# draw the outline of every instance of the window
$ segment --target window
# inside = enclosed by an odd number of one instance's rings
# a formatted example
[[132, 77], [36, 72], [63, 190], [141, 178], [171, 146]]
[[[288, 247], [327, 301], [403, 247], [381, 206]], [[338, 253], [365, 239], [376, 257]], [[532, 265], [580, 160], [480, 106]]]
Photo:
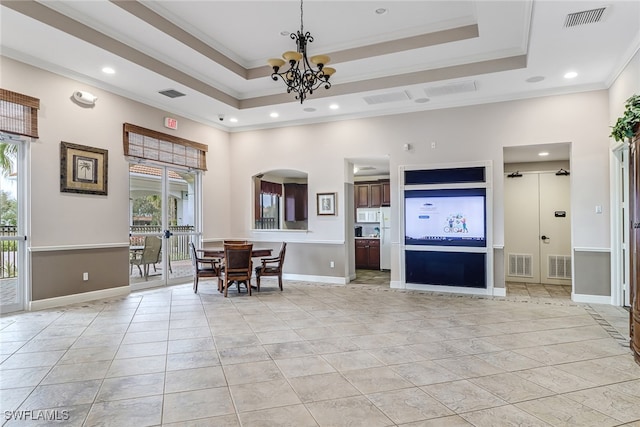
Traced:
[[253, 177], [255, 191], [254, 222], [254, 229], [290, 229], [307, 230], [307, 174], [299, 171], [289, 170], [274, 170], [267, 173], [257, 175]]

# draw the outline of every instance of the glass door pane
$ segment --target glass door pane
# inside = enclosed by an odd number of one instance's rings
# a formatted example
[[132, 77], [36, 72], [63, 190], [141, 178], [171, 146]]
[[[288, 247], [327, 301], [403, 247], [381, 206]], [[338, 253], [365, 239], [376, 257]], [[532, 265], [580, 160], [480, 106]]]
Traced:
[[19, 181], [20, 177], [24, 146], [22, 141], [11, 140], [9, 135], [0, 134], [4, 138], [0, 138], [0, 313], [24, 310], [25, 292], [23, 260], [25, 251], [25, 233], [20, 220], [22, 216], [22, 206], [18, 203], [24, 199], [21, 194], [22, 188]]
[[134, 289], [163, 285], [166, 282], [162, 260], [164, 252], [162, 249], [164, 237], [163, 216], [163, 177], [165, 172], [165, 168], [131, 163], [130, 168], [130, 267], [130, 283]]
[[168, 169], [167, 174], [168, 186], [168, 195], [166, 207], [166, 215], [168, 223], [169, 238], [167, 242], [169, 257], [169, 282], [184, 282], [185, 277], [191, 278], [193, 274], [189, 251], [189, 242], [194, 242], [198, 247], [198, 237], [196, 213], [198, 212], [197, 205], [196, 191], [198, 179], [198, 173], [171, 169]]

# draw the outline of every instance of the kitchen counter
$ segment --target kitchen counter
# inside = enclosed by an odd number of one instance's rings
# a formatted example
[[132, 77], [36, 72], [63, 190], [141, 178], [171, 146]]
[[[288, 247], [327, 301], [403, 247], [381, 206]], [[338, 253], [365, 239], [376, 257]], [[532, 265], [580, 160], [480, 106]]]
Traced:
[[379, 236], [373, 237], [365, 236], [361, 236], [363, 237], [355, 237], [356, 240], [361, 239], [380, 239], [380, 237]]

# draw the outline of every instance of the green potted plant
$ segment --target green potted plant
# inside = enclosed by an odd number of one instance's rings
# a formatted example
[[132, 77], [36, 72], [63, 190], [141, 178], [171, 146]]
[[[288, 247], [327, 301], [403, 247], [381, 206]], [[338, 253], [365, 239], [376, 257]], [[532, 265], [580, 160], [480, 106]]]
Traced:
[[640, 123], [640, 95], [637, 94], [632, 96], [626, 101], [624, 114], [618, 118], [615, 124], [612, 128], [611, 136], [617, 141], [624, 141], [633, 138], [637, 127]]

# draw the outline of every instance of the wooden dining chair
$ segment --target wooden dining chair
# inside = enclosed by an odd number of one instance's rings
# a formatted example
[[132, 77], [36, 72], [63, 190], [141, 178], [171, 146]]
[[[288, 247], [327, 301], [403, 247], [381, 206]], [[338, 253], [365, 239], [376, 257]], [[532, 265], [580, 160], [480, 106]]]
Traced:
[[199, 280], [201, 278], [208, 278], [219, 277], [220, 271], [219, 259], [202, 257], [198, 256], [197, 251], [193, 242], [189, 242], [190, 252], [193, 267], [194, 279], [193, 289], [195, 294], [197, 293]]
[[237, 245], [243, 245], [248, 243], [248, 241], [246, 240], [229, 240], [225, 239], [224, 241], [223, 239], [223, 244], [226, 245], [230, 244]]
[[278, 276], [278, 284], [281, 292], [283, 290], [282, 279], [282, 270], [284, 262], [286, 250], [286, 242], [283, 242], [278, 257], [262, 258], [261, 261], [261, 265], [256, 267], [255, 271], [256, 273], [256, 280], [257, 290], [260, 291], [260, 280], [262, 276]]
[[245, 285], [250, 296], [251, 294], [251, 286], [250, 282], [252, 274], [252, 244], [226, 244], [224, 247], [224, 264], [220, 272], [218, 279], [219, 286], [218, 287], [220, 292], [224, 292], [224, 296], [227, 297], [229, 286], [235, 283], [239, 293], [241, 284]]

